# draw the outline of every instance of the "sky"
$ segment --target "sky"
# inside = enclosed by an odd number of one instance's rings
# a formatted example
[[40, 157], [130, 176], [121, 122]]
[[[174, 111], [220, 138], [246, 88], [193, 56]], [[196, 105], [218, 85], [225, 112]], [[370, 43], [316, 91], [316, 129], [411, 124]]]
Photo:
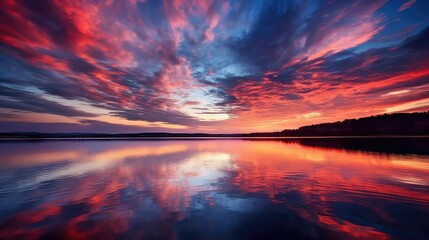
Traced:
[[118, 1], [90, 0], [2, 0], [0, 10], [0, 132], [21, 131], [56, 132], [102, 132], [106, 133], [153, 132], [196, 132], [219, 133], [277, 131], [306, 125], [387, 113], [429, 111], [429, 0], [384, 0], [336, 1], [297, 0], [293, 1], [247, 0], [122, 0]]

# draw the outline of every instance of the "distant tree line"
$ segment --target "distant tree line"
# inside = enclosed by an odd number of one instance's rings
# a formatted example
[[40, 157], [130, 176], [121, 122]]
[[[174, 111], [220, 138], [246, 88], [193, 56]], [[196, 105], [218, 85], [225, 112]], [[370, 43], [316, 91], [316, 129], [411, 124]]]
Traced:
[[282, 136], [358, 136], [381, 135], [425, 135], [429, 134], [429, 110], [428, 112], [412, 113], [401, 113], [387, 114], [355, 119], [348, 119], [341, 121], [330, 123], [324, 123], [300, 127], [300, 128], [293, 130], [283, 130], [278, 134]]

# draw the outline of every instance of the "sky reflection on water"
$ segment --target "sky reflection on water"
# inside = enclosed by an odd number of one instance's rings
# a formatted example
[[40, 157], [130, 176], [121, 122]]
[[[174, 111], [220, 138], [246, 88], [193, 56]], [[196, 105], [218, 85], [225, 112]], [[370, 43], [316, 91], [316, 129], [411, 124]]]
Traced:
[[[259, 239], [263, 238], [324, 239], [426, 239], [429, 235], [429, 156], [416, 148], [426, 144], [426, 139], [402, 139], [417, 149], [408, 148], [406, 154], [389, 154], [389, 147], [383, 146], [383, 151], [378, 151], [344, 147], [321, 140], [317, 142], [299, 141], [186, 140], [164, 141], [57, 141], [35, 142], [0, 142], [0, 238], [12, 238], [35, 239], [41, 238], [100, 239]], [[397, 141], [390, 148], [397, 153]], [[357, 140], [364, 143], [365, 139]]]

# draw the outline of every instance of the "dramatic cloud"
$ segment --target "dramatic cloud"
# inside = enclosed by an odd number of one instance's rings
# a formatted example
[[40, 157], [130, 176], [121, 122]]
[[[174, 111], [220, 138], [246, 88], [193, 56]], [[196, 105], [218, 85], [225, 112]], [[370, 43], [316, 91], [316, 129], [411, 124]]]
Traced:
[[399, 11], [402, 11], [411, 7], [416, 1], [417, 0], [410, 0], [404, 3], [404, 4], [400, 6]]
[[262, 1], [192, 0], [170, 1], [151, 0], [141, 1], [84, 1], [78, 0], [56, 1], [5, 0], [0, 11], [0, 120], [3, 126], [0, 131], [43, 130], [42, 124], [55, 123], [65, 127], [61, 131], [158, 131], [231, 132], [272, 131], [325, 121], [335, 121], [350, 117], [359, 117], [388, 112], [423, 110], [429, 109], [429, 18], [425, 11], [429, 6], [428, 1], [389, 2], [382, 0], [354, 1]]

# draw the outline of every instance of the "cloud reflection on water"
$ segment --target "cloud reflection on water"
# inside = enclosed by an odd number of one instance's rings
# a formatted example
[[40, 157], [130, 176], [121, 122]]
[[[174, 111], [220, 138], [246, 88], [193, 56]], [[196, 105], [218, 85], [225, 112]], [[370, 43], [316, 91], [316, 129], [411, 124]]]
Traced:
[[418, 239], [428, 235], [426, 220], [429, 215], [429, 155], [387, 154], [303, 145], [298, 142], [224, 140], [209, 141], [102, 141], [21, 143], [1, 143], [0, 148], [3, 160], [0, 166], [0, 230], [0, 237], [20, 237], [30, 239], [41, 237], [100, 238], [203, 238], [226, 239], [291, 236], [308, 239], [325, 238], [354, 238], [387, 239], [393, 237]]

